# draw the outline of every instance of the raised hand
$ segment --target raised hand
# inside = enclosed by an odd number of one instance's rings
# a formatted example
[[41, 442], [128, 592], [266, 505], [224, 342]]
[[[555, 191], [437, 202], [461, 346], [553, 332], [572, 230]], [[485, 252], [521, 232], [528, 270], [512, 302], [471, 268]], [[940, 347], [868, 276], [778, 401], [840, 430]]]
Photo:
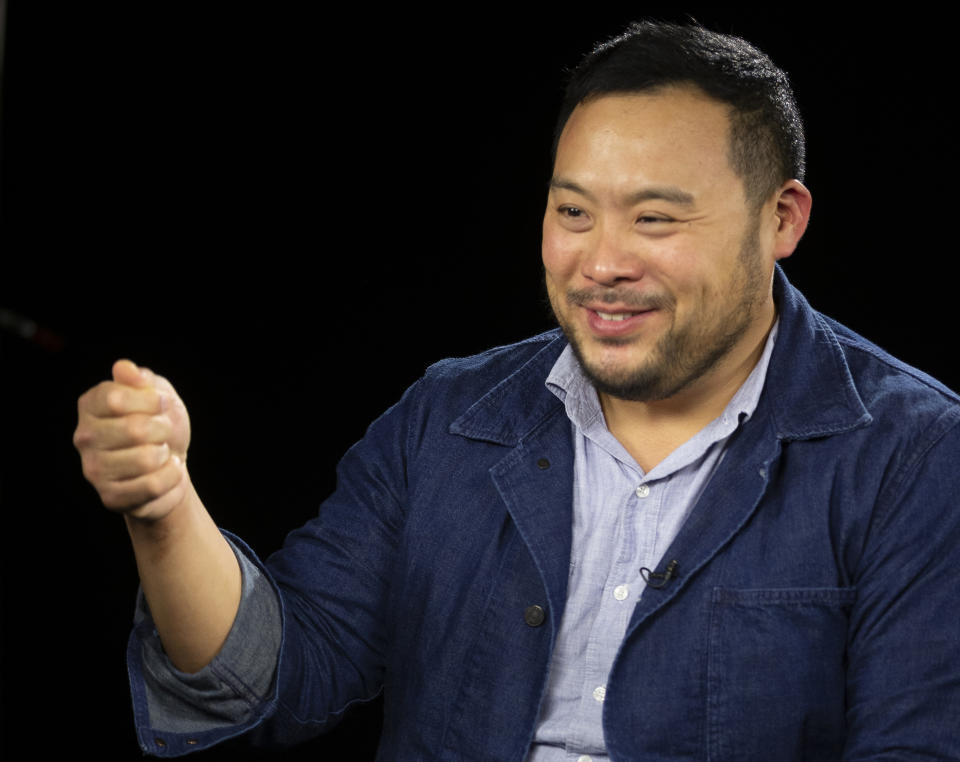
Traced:
[[185, 466], [190, 437], [190, 422], [185, 406], [168, 380], [127, 360], [119, 360], [112, 367], [113, 380], [100, 383], [81, 396], [78, 403], [78, 423], [73, 440], [81, 456], [84, 475], [97, 490], [105, 507], [137, 519], [152, 521], [163, 518], [182, 502], [189, 491]]

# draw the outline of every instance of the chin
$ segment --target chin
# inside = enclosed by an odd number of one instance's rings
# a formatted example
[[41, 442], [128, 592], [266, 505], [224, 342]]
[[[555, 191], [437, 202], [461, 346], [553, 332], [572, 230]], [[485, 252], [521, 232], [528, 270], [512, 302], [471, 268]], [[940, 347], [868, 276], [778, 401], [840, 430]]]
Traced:
[[[581, 344], [572, 340], [571, 345], [585, 375], [598, 392], [624, 400], [647, 402], [660, 400], [672, 395], [686, 384], [671, 377], [664, 370], [662, 362], [657, 362], [655, 358], [620, 357], [614, 362], [600, 360], [604, 352], [596, 347], [585, 353]], [[615, 342], [621, 346], [629, 342], [625, 340], [619, 339]], [[609, 341], [602, 342], [609, 346]]]
[[583, 371], [599, 393], [624, 400], [638, 402], [652, 402], [661, 400], [672, 396], [682, 389], [686, 384], [682, 382], [678, 384], [669, 379], [665, 379], [661, 374], [653, 372], [636, 372], [629, 374], [592, 373], [586, 366]]

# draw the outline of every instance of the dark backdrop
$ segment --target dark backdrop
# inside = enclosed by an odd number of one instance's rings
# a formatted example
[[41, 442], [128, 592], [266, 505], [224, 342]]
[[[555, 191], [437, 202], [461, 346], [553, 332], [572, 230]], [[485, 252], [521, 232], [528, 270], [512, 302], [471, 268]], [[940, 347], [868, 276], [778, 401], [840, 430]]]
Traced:
[[[5, 749], [29, 740], [63, 751], [90, 750], [101, 759], [137, 759], [123, 656], [137, 580], [122, 521], [101, 508], [70, 444], [77, 395], [107, 375], [113, 359], [125, 355], [170, 377], [189, 406], [193, 423], [192, 476], [217, 522], [245, 537], [262, 556], [279, 546], [286, 531], [309, 518], [333, 485], [333, 466], [346, 447], [434, 360], [512, 341], [550, 327], [540, 287], [539, 222], [549, 170], [548, 146], [564, 68], [632, 18], [627, 11], [553, 8], [517, 15], [519, 4], [481, 5], [473, 12], [301, 10], [310, 4], [96, 4], [11, 0], [8, 10], [3, 99], [0, 378], [0, 488], [3, 546], [3, 710]], [[758, 16], [686, 6], [702, 23], [752, 39], [790, 73], [808, 126], [809, 186], [815, 198], [811, 227], [786, 270], [816, 306], [956, 388], [960, 377], [952, 346], [955, 147], [946, 112], [955, 90], [952, 50], [932, 19], [857, 16]], [[352, 760], [371, 758], [377, 727], [377, 706], [350, 717], [333, 735], [284, 758], [316, 759], [323, 749]], [[682, 18], [666, 6], [646, 6], [651, 16]], [[202, 753], [204, 759], [238, 759], [231, 750]]]

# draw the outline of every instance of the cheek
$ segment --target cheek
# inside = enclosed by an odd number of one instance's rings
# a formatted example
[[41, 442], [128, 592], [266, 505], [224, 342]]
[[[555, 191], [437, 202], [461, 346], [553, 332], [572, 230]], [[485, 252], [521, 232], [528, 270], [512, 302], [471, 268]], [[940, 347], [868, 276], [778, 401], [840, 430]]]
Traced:
[[566, 280], [575, 270], [577, 257], [575, 249], [571, 244], [568, 234], [545, 222], [543, 226], [542, 245], [542, 260], [549, 278]]

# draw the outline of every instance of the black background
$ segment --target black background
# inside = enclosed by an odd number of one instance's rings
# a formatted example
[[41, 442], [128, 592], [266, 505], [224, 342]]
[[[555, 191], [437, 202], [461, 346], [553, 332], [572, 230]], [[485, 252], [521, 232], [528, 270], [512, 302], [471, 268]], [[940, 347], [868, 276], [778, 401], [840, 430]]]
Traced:
[[[107, 375], [114, 358], [127, 356], [171, 378], [191, 410], [191, 475], [218, 523], [246, 538], [263, 557], [279, 546], [286, 531], [308, 519], [331, 488], [335, 460], [428, 364], [444, 356], [468, 354], [552, 327], [540, 288], [539, 227], [549, 170], [549, 141], [565, 68], [573, 65], [595, 40], [620, 32], [638, 8], [482, 5], [473, 10], [322, 10], [307, 4], [46, 3], [8, 2], [3, 91], [3, 224], [0, 242], [0, 308], [8, 318], [0, 336], [0, 489], [3, 547], [3, 731], [9, 760], [22, 743], [116, 759], [137, 759], [123, 655], [137, 582], [123, 522], [100, 507], [71, 446], [76, 396]], [[815, 199], [810, 229], [785, 270], [815, 306], [956, 388], [960, 379], [954, 348], [955, 142], [950, 114], [956, 90], [952, 43], [933, 18], [857, 14], [824, 17], [721, 12], [688, 5], [683, 9], [713, 28], [750, 38], [790, 73], [807, 126], [810, 187]], [[377, 726], [376, 704], [304, 750], [249, 757], [372, 759]], [[640, 8], [648, 16], [682, 20], [676, 9], [655, 4]], [[230, 748], [201, 753], [203, 759], [248, 758]], [[25, 319], [43, 328], [31, 341], [16, 332]]]

